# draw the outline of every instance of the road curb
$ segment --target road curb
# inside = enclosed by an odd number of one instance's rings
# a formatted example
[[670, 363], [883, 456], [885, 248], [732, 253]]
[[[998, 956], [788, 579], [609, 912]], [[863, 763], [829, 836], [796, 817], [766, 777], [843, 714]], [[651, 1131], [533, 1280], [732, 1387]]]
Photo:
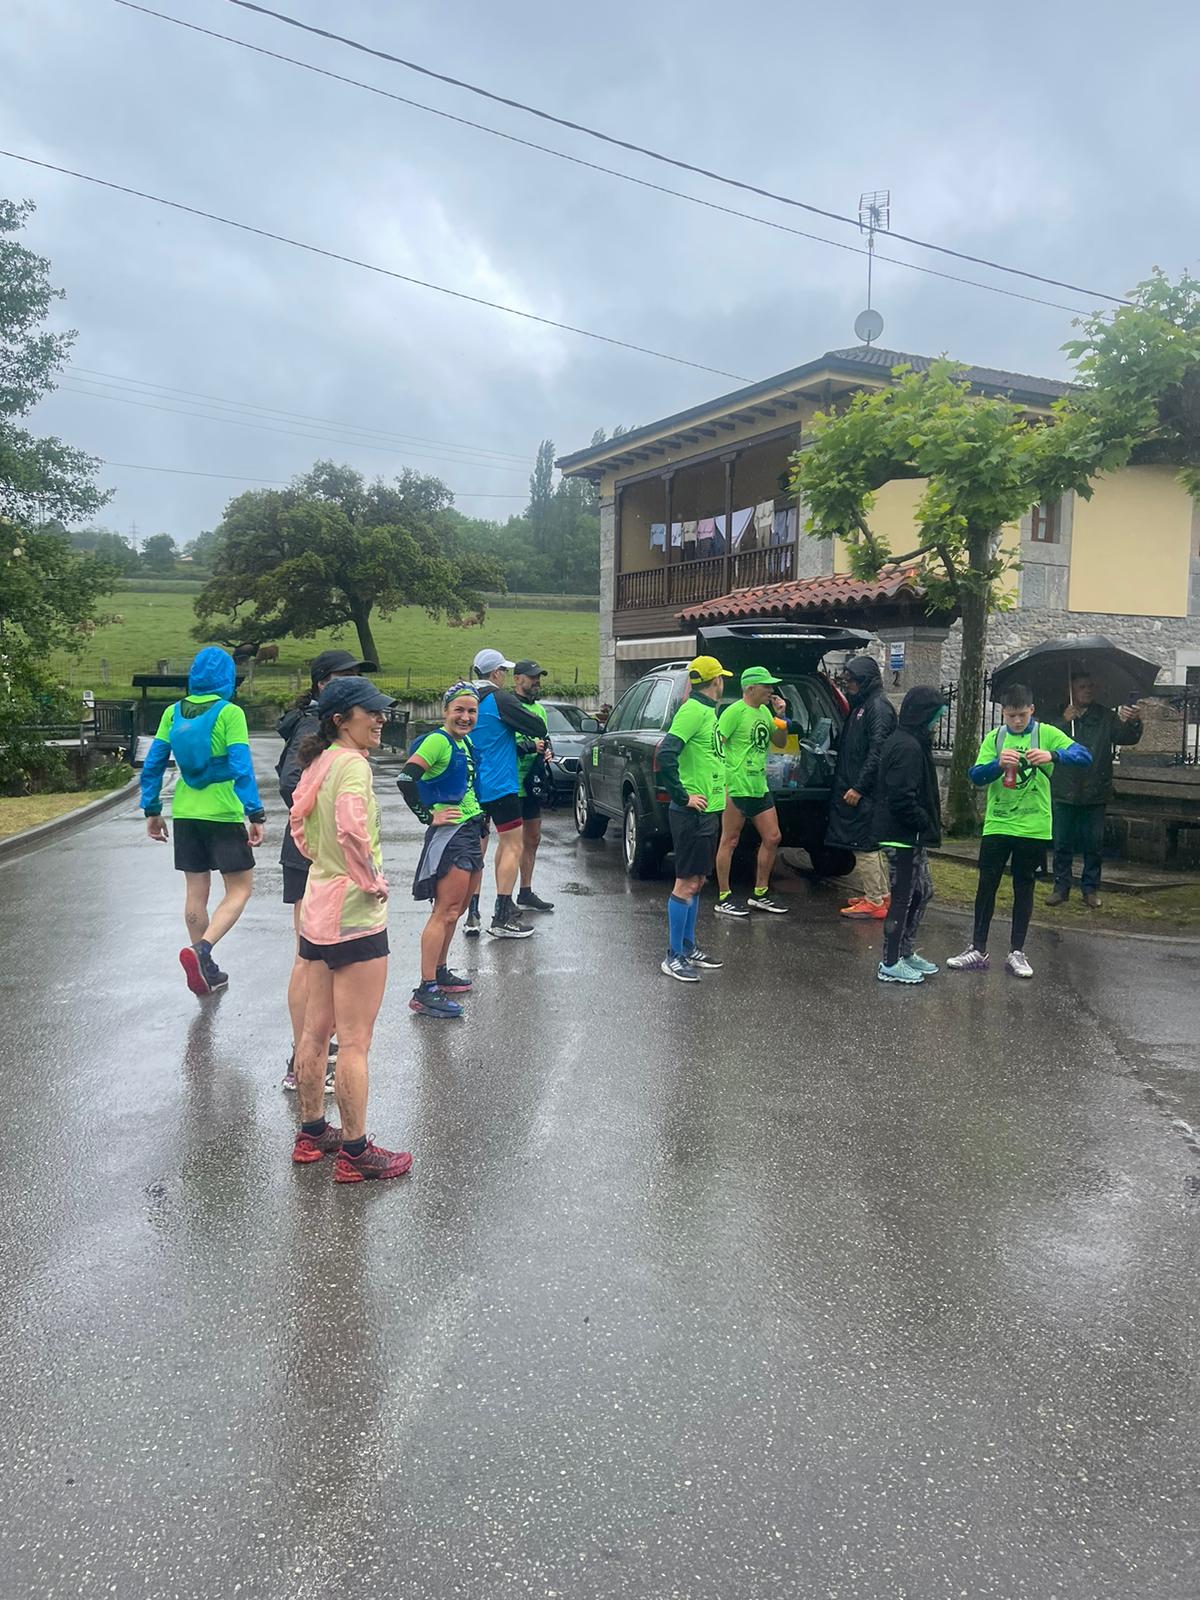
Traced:
[[[1035, 915], [1030, 924], [1031, 929], [1055, 934], [1062, 938], [1073, 937], [1115, 939], [1163, 944], [1168, 946], [1200, 949], [1200, 936], [1184, 934], [1159, 933], [1144, 933], [1117, 929], [1069, 927], [1037, 919]], [[969, 922], [973, 920], [972, 908], [952, 905], [936, 898], [929, 903], [928, 914], [936, 913]], [[995, 920], [999, 924], [1003, 919], [998, 912]]]
[[57, 838], [87, 826], [108, 810], [114, 809], [137, 793], [140, 781], [135, 777], [130, 783], [59, 817], [0, 840], [0, 864], [28, 853]]

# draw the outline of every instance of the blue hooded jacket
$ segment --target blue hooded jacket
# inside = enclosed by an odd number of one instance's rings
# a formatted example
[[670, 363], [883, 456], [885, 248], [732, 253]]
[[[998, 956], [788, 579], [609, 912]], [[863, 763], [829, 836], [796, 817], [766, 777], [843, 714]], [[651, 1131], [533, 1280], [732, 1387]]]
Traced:
[[243, 716], [241, 741], [225, 741], [221, 754], [214, 754], [214, 733], [219, 718], [229, 705], [236, 686], [236, 667], [230, 654], [217, 647], [207, 647], [198, 652], [188, 673], [188, 697], [171, 707], [169, 724], [165, 717], [142, 766], [141, 805], [147, 816], [161, 813], [160, 785], [169, 759], [173, 755], [184, 785], [199, 792], [215, 784], [232, 783], [237, 799], [252, 820], [261, 820], [263, 813], [248, 745], [245, 741]]

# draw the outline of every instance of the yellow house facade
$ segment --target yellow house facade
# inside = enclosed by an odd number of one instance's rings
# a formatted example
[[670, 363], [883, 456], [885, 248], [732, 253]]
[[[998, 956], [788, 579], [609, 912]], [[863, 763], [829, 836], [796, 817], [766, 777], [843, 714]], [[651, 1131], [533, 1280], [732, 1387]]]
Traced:
[[[864, 346], [829, 352], [810, 363], [559, 459], [563, 474], [587, 477], [598, 486], [601, 506], [601, 689], [609, 701], [654, 662], [684, 655], [695, 628], [680, 614], [728, 598], [746, 616], [763, 591], [800, 583], [810, 595], [829, 594], [829, 620], [865, 622], [861, 611], [851, 618], [840, 598], [846, 585], [818, 585], [848, 571], [845, 551], [804, 535], [805, 510], [786, 489], [788, 459], [805, 444], [814, 412], [844, 404], [857, 389], [887, 385], [896, 365], [925, 370], [931, 359]], [[1054, 504], [1035, 507], [1004, 535], [1021, 562], [1012, 579], [1013, 608], [992, 618], [988, 647], [992, 662], [1041, 639], [1064, 634], [1106, 633], [1162, 662], [1161, 682], [1200, 678], [1200, 513], [1166, 466], [1132, 466], [1096, 481], [1090, 500], [1070, 493]], [[948, 682], [957, 670], [957, 628], [887, 606], [870, 625], [883, 642], [906, 644], [908, 668], [898, 685], [938, 672]], [[977, 394], [1007, 397], [1039, 417], [1069, 388], [1058, 381], [968, 366], [963, 372]], [[871, 522], [898, 553], [915, 547], [913, 509], [924, 487], [918, 480], [889, 483], [879, 492]]]

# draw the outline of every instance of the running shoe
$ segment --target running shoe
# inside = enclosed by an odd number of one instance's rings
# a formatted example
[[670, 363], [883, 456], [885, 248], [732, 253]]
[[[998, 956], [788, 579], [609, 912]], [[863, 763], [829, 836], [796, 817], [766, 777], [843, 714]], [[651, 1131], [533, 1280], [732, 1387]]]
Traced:
[[688, 960], [681, 956], [670, 954], [661, 962], [661, 972], [679, 981], [687, 983], [697, 983], [701, 980], [699, 974]]
[[763, 895], [753, 895], [748, 898], [747, 905], [750, 910], [776, 914], [787, 914], [790, 909], [774, 899], [768, 894]]
[[688, 963], [694, 967], [706, 970], [717, 970], [723, 967], [723, 961], [704, 952], [695, 946], [691, 951], [687, 952], [685, 958]]
[[457, 974], [447, 967], [442, 966], [437, 969], [437, 987], [444, 993], [448, 994], [469, 993], [473, 986], [472, 980], [464, 975]]
[[496, 917], [487, 930], [493, 937], [513, 939], [525, 939], [535, 932], [534, 926], [522, 922], [519, 915], [515, 910], [504, 917]]
[[874, 903], [864, 899], [859, 899], [842, 908], [840, 914], [845, 917], [858, 920], [885, 920], [888, 912], [887, 902]]
[[356, 1183], [369, 1180], [382, 1180], [396, 1178], [405, 1175], [412, 1169], [412, 1155], [407, 1152], [394, 1152], [381, 1148], [369, 1140], [365, 1149], [358, 1157], [348, 1156], [343, 1149], [339, 1151], [332, 1179], [336, 1183]]
[[928, 961], [917, 953], [914, 953], [901, 958], [904, 963], [925, 977], [936, 975], [940, 970], [937, 964]]
[[990, 958], [986, 952], [981, 952], [971, 945], [963, 952], [956, 956], [949, 958], [946, 962], [946, 969], [964, 971], [985, 971], [990, 969]]
[[188, 987], [195, 996], [202, 997], [209, 995], [212, 991], [200, 954], [195, 947], [189, 946], [179, 950], [179, 960], [184, 971]]
[[440, 989], [421, 986], [414, 990], [408, 1004], [411, 1011], [418, 1014], [437, 1017], [448, 1020], [460, 1018], [465, 1015], [465, 1009], [461, 1003], [442, 993]]
[[716, 915], [734, 918], [744, 918], [749, 916], [749, 912], [743, 904], [730, 896], [724, 899], [719, 899], [713, 909]]
[[343, 1137], [341, 1128], [327, 1124], [325, 1131], [319, 1135], [308, 1134], [301, 1130], [297, 1132], [293, 1150], [293, 1162], [297, 1164], [307, 1164], [321, 1160], [323, 1156], [340, 1152]]
[[464, 936], [471, 938], [480, 937], [481, 927], [480, 913], [476, 905], [472, 904], [468, 912], [464, 927]]
[[226, 987], [229, 982], [228, 974], [221, 970], [211, 955], [201, 957], [201, 963], [205, 978], [209, 985], [210, 992], [216, 992]]
[[1013, 976], [1023, 979], [1029, 979], [1033, 977], [1033, 970], [1023, 951], [1015, 950], [1009, 953], [1005, 965], [1005, 970]]
[[538, 912], [551, 912], [555, 909], [553, 903], [541, 899], [531, 888], [527, 889], [522, 888], [518, 894], [517, 903], [520, 908]]
[[888, 965], [881, 961], [877, 969], [877, 977], [881, 982], [914, 985], [924, 983], [924, 975], [916, 969], [908, 965], [904, 959], [900, 959], [892, 965]]
[[295, 1092], [298, 1086], [294, 1068], [294, 1053], [289, 1056], [282, 1087], [285, 1092]]

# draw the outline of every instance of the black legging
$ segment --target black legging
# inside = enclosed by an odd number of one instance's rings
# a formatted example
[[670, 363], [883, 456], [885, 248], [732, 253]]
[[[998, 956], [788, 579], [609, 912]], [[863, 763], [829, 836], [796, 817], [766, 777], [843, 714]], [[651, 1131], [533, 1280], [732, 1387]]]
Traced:
[[1033, 908], [1035, 875], [1046, 848], [1047, 841], [1006, 835], [985, 835], [981, 841], [979, 857], [979, 879], [974, 910], [974, 948], [985, 952], [998, 888], [1011, 854], [1014, 898], [1010, 950], [1023, 950]]

